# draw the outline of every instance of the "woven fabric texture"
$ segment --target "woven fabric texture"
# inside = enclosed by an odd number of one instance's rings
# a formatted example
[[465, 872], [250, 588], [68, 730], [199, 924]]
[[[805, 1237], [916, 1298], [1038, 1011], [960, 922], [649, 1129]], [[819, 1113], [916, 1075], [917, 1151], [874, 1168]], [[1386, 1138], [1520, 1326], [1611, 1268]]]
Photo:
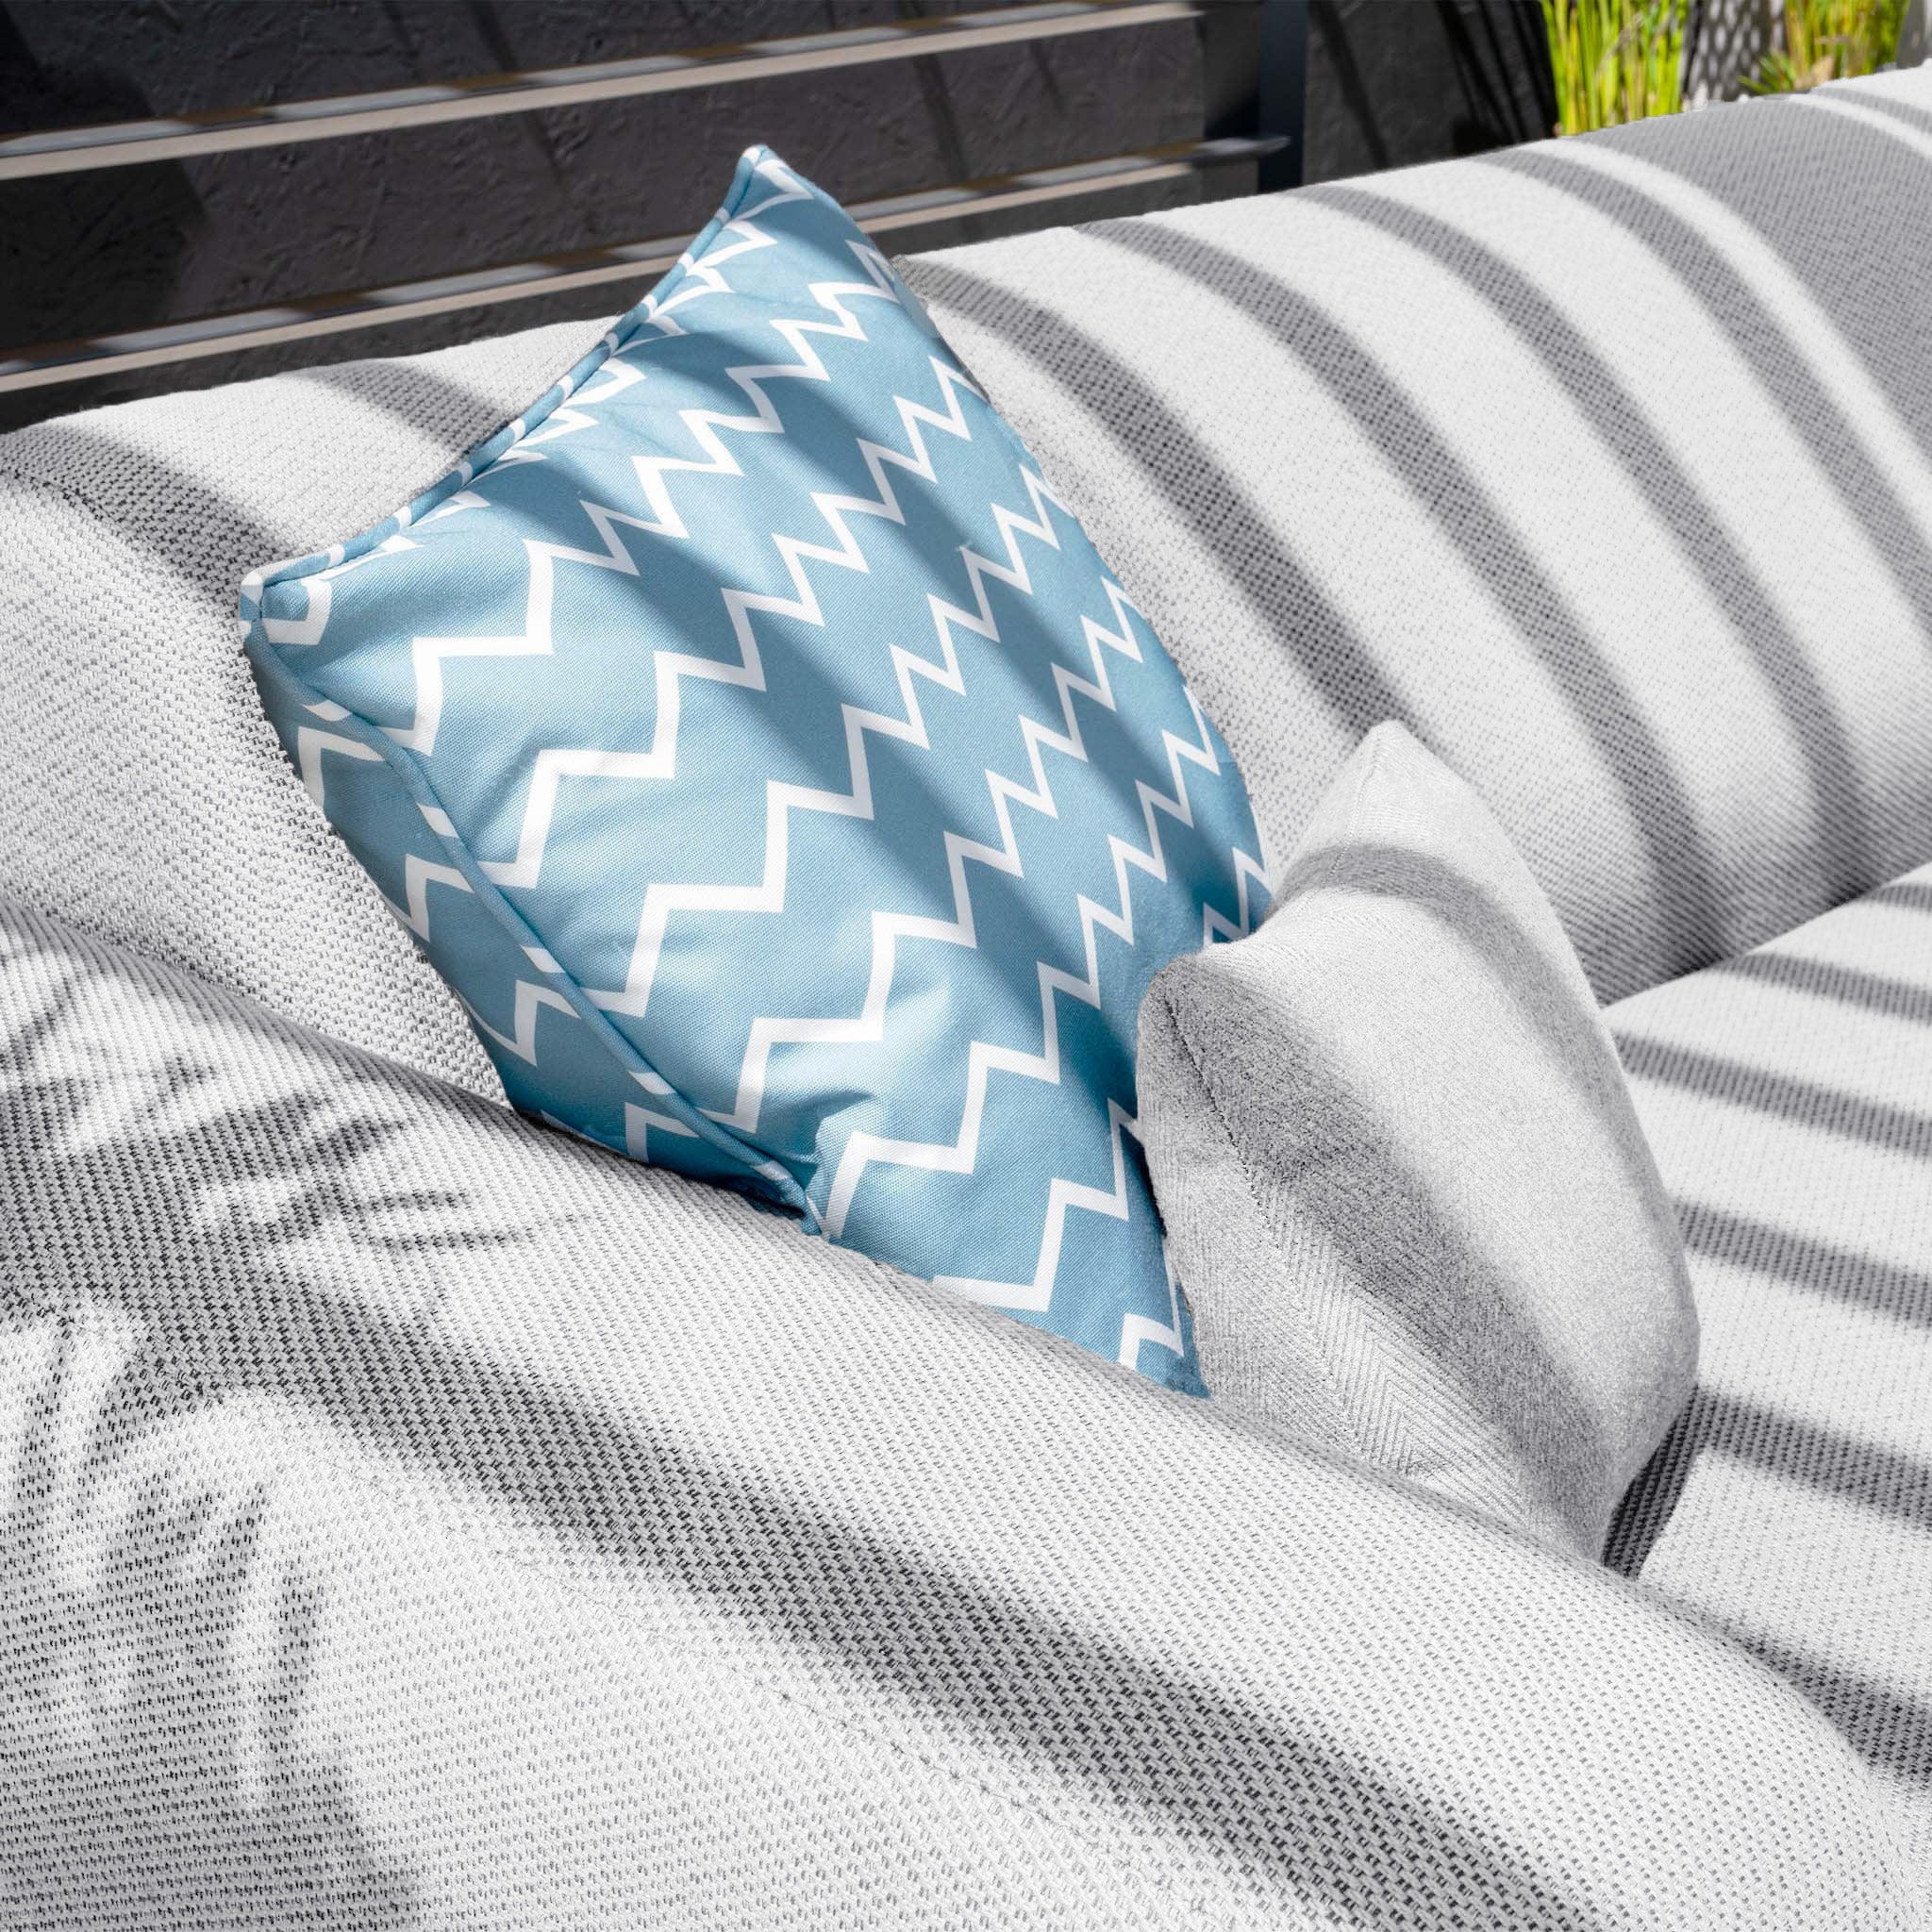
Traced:
[[622, 1160], [44, 920], [8, 913], [0, 926], [0, 1894], [25, 1925], [845, 1925], [1732, 1927], [1891, 1932], [1906, 1921], [1885, 1825], [1862, 1764], [1788, 1685], [1606, 1573], [1158, 1388], [1065, 1343], [820, 1242], [740, 1198]]
[[1932, 68], [1780, 101], [1758, 101], [1438, 167], [948, 251], [903, 265], [947, 338], [1081, 516], [1230, 741], [1277, 852], [1290, 846], [1359, 736], [1387, 717], [1404, 721], [1489, 801], [1555, 905], [1602, 999], [1621, 997], [1734, 954], [1923, 861], [1932, 835]]
[[1740, 958], [1618, 1006], [1609, 1015], [1645, 1129], [1678, 1208], [1704, 1331], [1696, 1395], [1687, 1417], [1628, 1500], [1608, 1552], [1612, 1562], [1768, 1659], [1812, 1697], [1867, 1757], [1894, 1805], [1932, 1919], [1932, 867], [1926, 867]]
[[[258, 715], [229, 613], [243, 571], [353, 533], [422, 488], [591, 345], [598, 324], [75, 417], [1, 442], [0, 891], [19, 897], [0, 980], [0, 1295], [8, 1309], [0, 1458], [0, 1896], [26, 1925], [743, 1923], [1168, 1924], [1897, 1926], [1888, 1834], [1924, 1849], [1924, 1118], [1909, 881], [1860, 903], [1814, 990], [1710, 974], [1637, 1014], [1661, 1041], [1636, 1090], [1690, 1239], [1709, 1384], [1695, 1457], [1663, 1457], [1612, 1550], [1651, 1587], [1749, 1641], [1843, 1724], [1885, 1790], [1795, 1691], [1618, 1584], [795, 1234], [745, 1206], [548, 1137], [511, 1117], [458, 1008], [313, 812]], [[1601, 994], [1627, 993], [1757, 941], [1924, 858], [1929, 826], [1932, 77], [1922, 72], [1391, 178], [930, 258], [907, 273], [1120, 570], [1231, 741], [1285, 851], [1362, 729], [1402, 716], [1478, 784], [1548, 891]]]
[[1341, 773], [1284, 870], [1272, 912], [1253, 936], [1173, 961], [1147, 993], [1140, 1032], [1141, 1129], [1176, 1268], [1189, 1288], [1202, 1373], [1214, 1398], [1589, 1557], [1600, 1554], [1615, 1507], [1690, 1396], [1697, 1337], [1679, 1235], [1595, 1002], [1548, 903], [1479, 798], [1398, 724], [1372, 731]]
[[502, 1088], [461, 1012], [295, 781], [267, 724], [235, 636], [235, 590], [251, 567], [354, 533], [418, 491], [595, 343], [599, 326], [574, 323], [408, 359], [356, 363], [84, 413], [0, 438], [0, 646], [7, 663], [8, 703], [0, 708], [0, 891], [262, 1000], [292, 1018], [493, 1096]]

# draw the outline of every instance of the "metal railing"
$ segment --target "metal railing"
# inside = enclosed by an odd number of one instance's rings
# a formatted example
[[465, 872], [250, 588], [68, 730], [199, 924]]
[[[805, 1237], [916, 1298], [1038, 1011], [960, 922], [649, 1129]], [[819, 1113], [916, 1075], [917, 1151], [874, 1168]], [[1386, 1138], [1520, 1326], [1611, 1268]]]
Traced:
[[986, 11], [714, 47], [587, 66], [481, 76], [439, 85], [49, 132], [0, 140], [0, 180], [216, 154], [300, 142], [409, 129], [464, 120], [783, 76], [1194, 17], [1203, 0], [1051, 0]]
[[[1260, 187], [1291, 186], [1299, 171], [1306, 0], [1043, 0], [978, 11], [575, 67], [491, 75], [395, 91], [30, 134], [0, 140], [0, 183], [328, 139], [400, 131], [548, 108], [601, 102], [1192, 19], [1208, 37], [1206, 139], [908, 192], [850, 207], [858, 225], [872, 234], [1134, 186], [1242, 162], [1257, 163]], [[273, 306], [0, 352], [0, 392], [57, 384], [571, 291], [661, 271], [675, 262], [689, 237], [657, 237], [375, 288], [297, 296]]]

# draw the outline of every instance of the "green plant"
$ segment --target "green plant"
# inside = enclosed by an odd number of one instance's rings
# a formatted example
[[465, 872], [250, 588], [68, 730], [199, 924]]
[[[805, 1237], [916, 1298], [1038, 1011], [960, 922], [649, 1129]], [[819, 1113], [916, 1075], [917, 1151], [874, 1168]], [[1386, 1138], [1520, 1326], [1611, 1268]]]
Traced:
[[1557, 133], [1573, 134], [1677, 111], [1681, 105], [1688, 0], [1541, 0], [1557, 99]]
[[1907, 0], [1786, 0], [1782, 9], [1782, 46], [1767, 55], [1755, 75], [1742, 82], [1747, 91], [1757, 94], [1803, 92], [1827, 81], [1869, 75], [1895, 58]]

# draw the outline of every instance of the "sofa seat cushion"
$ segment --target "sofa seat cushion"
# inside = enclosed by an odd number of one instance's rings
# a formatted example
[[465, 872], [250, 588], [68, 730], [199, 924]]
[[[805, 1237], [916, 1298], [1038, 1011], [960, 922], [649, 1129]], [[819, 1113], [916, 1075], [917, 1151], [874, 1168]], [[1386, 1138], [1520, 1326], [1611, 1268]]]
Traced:
[[31, 1925], [630, 1926], [1360, 1927], [1895, 1932], [1905, 1915], [1887, 1824], [1845, 1740], [1774, 1674], [1606, 1574], [1361, 1469], [1286, 1442], [1050, 1337], [822, 1241], [736, 1196], [624, 1160], [111, 948], [0, 908], [0, 1892]]
[[1802, 1686], [1854, 1740], [1893, 1798], [1902, 1827], [1932, 1891], [1932, 865], [1731, 961], [1616, 1006], [1609, 1016], [1655, 1156], [1678, 1208], [1702, 1324], [1699, 1388], [1689, 1414], [1626, 1502], [1610, 1555], [1655, 1591], [1737, 1638]]

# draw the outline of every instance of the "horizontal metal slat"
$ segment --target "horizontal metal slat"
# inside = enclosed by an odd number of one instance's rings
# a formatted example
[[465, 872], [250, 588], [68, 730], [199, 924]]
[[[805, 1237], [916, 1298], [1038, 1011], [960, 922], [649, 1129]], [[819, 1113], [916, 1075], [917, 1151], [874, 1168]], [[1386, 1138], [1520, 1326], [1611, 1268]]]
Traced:
[[[491, 305], [660, 273], [677, 260], [691, 238], [661, 238], [553, 256], [457, 275], [325, 295], [259, 308], [0, 353], [0, 392], [70, 381]], [[1285, 144], [1275, 138], [1218, 140], [1170, 144], [1072, 164], [948, 185], [855, 204], [847, 210], [860, 227], [874, 233], [1141, 184], [1263, 158]]]
[[756, 80], [1194, 17], [1210, 0], [1044, 0], [993, 9], [567, 68], [480, 76], [439, 85], [23, 135], [0, 141], [0, 181], [232, 152], [300, 142], [386, 132], [509, 113]]

